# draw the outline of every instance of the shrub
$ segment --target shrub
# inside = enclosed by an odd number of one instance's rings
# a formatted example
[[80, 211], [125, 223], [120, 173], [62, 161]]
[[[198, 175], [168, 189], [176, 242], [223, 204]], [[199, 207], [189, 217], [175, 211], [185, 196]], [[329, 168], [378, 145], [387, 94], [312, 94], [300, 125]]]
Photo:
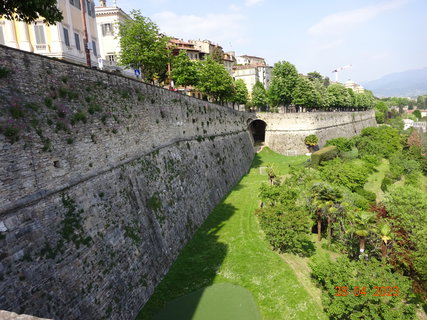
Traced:
[[318, 145], [318, 137], [316, 135], [312, 134], [310, 135], [306, 137], [305, 136], [304, 143], [309, 146], [314, 146]]
[[395, 181], [391, 179], [391, 178], [386, 175], [383, 179], [381, 185], [381, 189], [384, 193], [385, 192], [387, 191], [389, 186], [393, 184]]
[[292, 208], [287, 208], [284, 206], [280, 206], [276, 207], [268, 207], [256, 210], [259, 218], [260, 225], [273, 248], [283, 252], [288, 252], [303, 256], [311, 256], [314, 252], [314, 246], [310, 239], [312, 221], [307, 211], [301, 208], [294, 207]]
[[399, 131], [395, 129], [388, 126], [382, 126], [378, 127], [370, 127], [363, 129], [361, 135], [355, 139], [355, 144], [359, 151], [361, 155], [376, 155], [382, 157], [388, 158], [395, 153], [402, 150], [402, 145], [400, 139]]
[[[413, 297], [410, 280], [398, 273], [393, 273], [390, 267], [374, 259], [370, 261], [351, 261], [345, 257], [341, 257], [335, 262], [330, 261], [327, 257], [321, 256], [315, 258], [310, 264], [312, 271], [312, 276], [323, 289], [322, 302], [325, 310], [330, 319], [414, 319], [416, 310], [415, 305], [410, 303]], [[385, 292], [380, 290], [382, 286], [385, 286]], [[390, 293], [389, 297], [386, 293]]]
[[72, 120], [71, 119], [72, 124], [74, 124], [78, 122], [79, 121], [83, 121], [81, 122], [86, 123], [87, 121], [86, 114], [83, 112], [78, 112], [74, 114]]
[[354, 141], [351, 139], [346, 138], [342, 137], [337, 138], [331, 139], [326, 142], [325, 146], [332, 146], [330, 145], [336, 146], [338, 150], [340, 153], [352, 151], [352, 150], [354, 146]]
[[2, 78], [6, 78], [11, 72], [10, 70], [5, 67], [0, 66], [0, 79]]
[[337, 185], [341, 185], [353, 191], [354, 191], [358, 188], [363, 188], [364, 184], [367, 182], [370, 171], [366, 166], [353, 162], [348, 161], [344, 163], [339, 157], [330, 161], [324, 163], [323, 167], [320, 168], [322, 177], [326, 180], [332, 183]]
[[322, 161], [327, 161], [336, 158], [338, 154], [338, 150], [337, 150], [336, 146], [330, 146], [323, 148], [311, 154], [311, 165], [315, 167], [322, 163]]
[[342, 152], [340, 153], [340, 157], [345, 160], [352, 160], [358, 158], [359, 154], [358, 148], [354, 147], [350, 150], [352, 151], [348, 151]]
[[375, 193], [364, 189], [359, 187], [360, 188], [356, 188], [355, 192], [360, 195], [362, 196], [370, 202], [375, 202], [376, 200], [376, 195]]

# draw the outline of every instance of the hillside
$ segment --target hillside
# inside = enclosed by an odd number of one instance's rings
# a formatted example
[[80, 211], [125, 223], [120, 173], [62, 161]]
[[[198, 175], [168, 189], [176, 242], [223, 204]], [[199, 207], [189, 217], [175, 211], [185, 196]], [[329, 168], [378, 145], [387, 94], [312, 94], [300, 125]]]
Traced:
[[375, 95], [379, 97], [399, 96], [406, 97], [415, 97], [427, 93], [427, 67], [416, 70], [409, 70], [401, 72], [389, 74], [379, 79], [362, 83], [365, 88], [374, 92]]

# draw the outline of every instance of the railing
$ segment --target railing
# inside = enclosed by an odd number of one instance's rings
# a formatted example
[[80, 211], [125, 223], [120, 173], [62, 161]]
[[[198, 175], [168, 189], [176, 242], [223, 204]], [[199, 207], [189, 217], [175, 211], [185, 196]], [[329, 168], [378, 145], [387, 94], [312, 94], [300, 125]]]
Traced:
[[48, 45], [46, 44], [36, 44], [35, 47], [35, 52], [47, 52], [48, 50]]

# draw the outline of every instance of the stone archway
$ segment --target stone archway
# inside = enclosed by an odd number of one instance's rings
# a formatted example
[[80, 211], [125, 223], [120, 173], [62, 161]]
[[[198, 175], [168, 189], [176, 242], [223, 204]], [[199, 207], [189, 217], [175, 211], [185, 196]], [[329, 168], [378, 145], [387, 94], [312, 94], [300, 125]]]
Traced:
[[267, 125], [268, 124], [264, 121], [259, 119], [258, 119], [251, 121], [249, 124], [249, 130], [251, 133], [255, 144], [256, 143], [261, 143], [265, 142], [265, 133]]

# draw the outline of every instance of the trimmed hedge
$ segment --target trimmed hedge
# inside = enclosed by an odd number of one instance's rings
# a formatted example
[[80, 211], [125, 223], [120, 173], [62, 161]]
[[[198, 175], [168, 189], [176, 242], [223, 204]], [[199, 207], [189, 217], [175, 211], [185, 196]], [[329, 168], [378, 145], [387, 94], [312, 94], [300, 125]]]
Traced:
[[311, 165], [314, 167], [318, 166], [322, 161], [326, 161], [331, 160], [337, 157], [338, 155], [338, 150], [336, 146], [329, 146], [321, 149], [311, 154]]

